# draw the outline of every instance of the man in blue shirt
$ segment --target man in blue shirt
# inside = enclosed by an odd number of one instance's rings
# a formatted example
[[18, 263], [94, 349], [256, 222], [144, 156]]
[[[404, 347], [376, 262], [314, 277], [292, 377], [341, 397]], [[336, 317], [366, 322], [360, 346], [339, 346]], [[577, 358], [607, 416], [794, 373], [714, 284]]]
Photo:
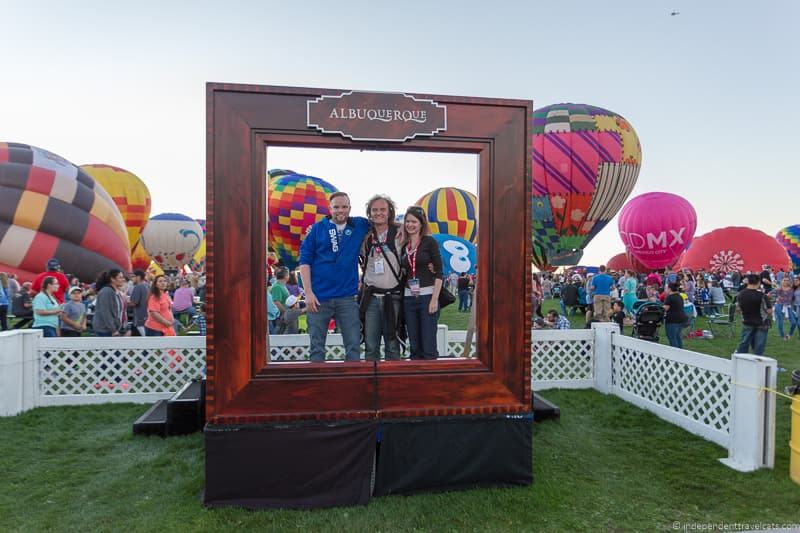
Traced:
[[593, 297], [593, 301], [594, 317], [600, 321], [608, 321], [611, 313], [611, 290], [614, 284], [613, 278], [607, 274], [605, 265], [599, 266], [599, 274], [595, 275], [592, 280], [591, 285]]
[[305, 292], [308, 311], [307, 322], [310, 339], [309, 353], [312, 362], [321, 362], [325, 361], [325, 344], [329, 321], [334, 317], [342, 335], [347, 361], [360, 361], [360, 323], [357, 297], [358, 289], [358, 259], [361, 246], [369, 230], [369, 221], [362, 217], [349, 217], [351, 208], [348, 194], [338, 191], [330, 196], [330, 216], [312, 225], [302, 243], [300, 251], [300, 272]]

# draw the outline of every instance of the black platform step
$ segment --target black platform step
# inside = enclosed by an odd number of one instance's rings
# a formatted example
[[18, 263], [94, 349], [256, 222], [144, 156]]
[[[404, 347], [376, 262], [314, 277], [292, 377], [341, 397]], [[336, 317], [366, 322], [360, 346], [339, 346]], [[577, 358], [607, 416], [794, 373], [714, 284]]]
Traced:
[[149, 407], [147, 411], [136, 420], [133, 425], [133, 435], [156, 435], [164, 437], [167, 433], [167, 400], [159, 400]]
[[560, 419], [560, 408], [556, 405], [550, 402], [539, 395], [535, 393], [532, 396], [532, 404], [534, 419], [535, 422], [540, 422], [546, 420], [556, 420]]
[[204, 418], [205, 408], [205, 380], [196, 380], [188, 383], [167, 402], [166, 434], [171, 436], [190, 434], [202, 430], [205, 422]]

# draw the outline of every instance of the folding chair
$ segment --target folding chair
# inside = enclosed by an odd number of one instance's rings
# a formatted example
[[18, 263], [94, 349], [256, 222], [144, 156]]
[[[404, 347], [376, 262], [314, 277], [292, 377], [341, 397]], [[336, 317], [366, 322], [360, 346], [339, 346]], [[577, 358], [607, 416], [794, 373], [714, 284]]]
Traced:
[[735, 325], [736, 303], [731, 303], [727, 305], [727, 310], [720, 314], [711, 315], [707, 317], [709, 329], [714, 334], [714, 326], [727, 326], [730, 338], [735, 335]]

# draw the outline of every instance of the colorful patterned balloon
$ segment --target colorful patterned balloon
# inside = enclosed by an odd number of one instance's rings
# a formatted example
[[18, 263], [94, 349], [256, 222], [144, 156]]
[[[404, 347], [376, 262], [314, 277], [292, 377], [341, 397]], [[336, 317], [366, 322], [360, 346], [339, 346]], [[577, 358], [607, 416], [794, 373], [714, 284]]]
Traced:
[[309, 227], [329, 214], [329, 196], [338, 190], [333, 185], [319, 178], [298, 174], [292, 174], [277, 177], [269, 181], [268, 212], [269, 219], [268, 230], [268, 244], [279, 256], [283, 264], [292, 270], [298, 266], [300, 245]]
[[126, 228], [119, 210], [107, 192], [90, 176], [73, 164], [46, 150], [19, 143], [0, 143], [0, 270], [18, 274], [21, 279], [30, 279], [44, 270], [49, 258], [58, 258], [66, 272], [73, 274], [86, 281], [94, 279], [101, 271], [111, 268], [130, 270], [130, 250]]
[[477, 214], [478, 202], [475, 194], [453, 187], [435, 189], [418, 200], [416, 204], [425, 210], [430, 224], [431, 232], [451, 235], [460, 237], [474, 244], [477, 244]]
[[151, 218], [147, 223], [140, 237], [140, 242], [149, 256], [165, 271], [173, 271], [181, 269], [190, 262], [202, 243], [202, 229], [199, 223], [190, 217], [181, 214], [171, 213], [164, 213]]
[[151, 205], [151, 198], [148, 188], [136, 175], [126, 170], [114, 166], [103, 164], [90, 164], [79, 167], [97, 181], [107, 191], [118, 208], [127, 227], [128, 239], [131, 252], [138, 242], [140, 234], [150, 215]]
[[133, 249], [131, 253], [131, 264], [133, 269], [147, 270], [152, 261], [150, 257], [144, 249], [140, 242], [137, 242]]
[[203, 240], [198, 250], [194, 255], [192, 259], [189, 263], [191, 270], [198, 273], [205, 271], [206, 255], [206, 219], [195, 219], [200, 225], [202, 229]]
[[800, 225], [793, 225], [781, 229], [776, 236], [776, 239], [787, 252], [792, 262], [793, 268], [796, 271], [800, 271]]
[[578, 264], [585, 246], [601, 231], [620, 209], [636, 183], [642, 159], [641, 148], [638, 137], [630, 124], [620, 115], [598, 107], [580, 104], [556, 104], [533, 111], [533, 212], [532, 231], [535, 262], [540, 268], [549, 265], [563, 266]]

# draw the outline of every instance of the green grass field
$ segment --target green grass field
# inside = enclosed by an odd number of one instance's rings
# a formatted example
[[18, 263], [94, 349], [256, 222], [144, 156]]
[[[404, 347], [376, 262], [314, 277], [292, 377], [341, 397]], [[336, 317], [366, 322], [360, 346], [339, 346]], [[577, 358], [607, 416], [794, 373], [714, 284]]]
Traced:
[[[682, 430], [615, 397], [589, 391], [547, 391], [543, 395], [561, 407], [561, 420], [534, 425], [534, 485], [527, 487], [374, 498], [368, 506], [307, 511], [250, 511], [238, 509], [206, 510], [199, 504], [203, 483], [203, 444], [200, 434], [169, 439], [133, 437], [130, 427], [146, 406], [129, 404], [37, 409], [16, 417], [0, 419], [0, 526], [3, 531], [239, 531], [244, 529], [314, 531], [569, 531], [581, 530], [630, 531], [673, 530], [673, 524], [711, 523], [800, 523], [800, 487], [788, 479], [789, 401], [778, 400], [776, 468], [743, 475], [724, 466], [717, 459], [727, 455], [726, 450]], [[784, 342], [771, 330], [766, 352], [787, 369], [800, 368], [800, 339]], [[737, 342], [724, 336], [711, 340], [688, 340], [686, 348], [728, 357]], [[453, 306], [443, 311], [442, 320], [454, 329], [465, 329], [466, 317]], [[789, 382], [787, 371], [778, 374], [781, 387]], [[581, 318], [575, 317], [572, 327], [582, 327]]]

